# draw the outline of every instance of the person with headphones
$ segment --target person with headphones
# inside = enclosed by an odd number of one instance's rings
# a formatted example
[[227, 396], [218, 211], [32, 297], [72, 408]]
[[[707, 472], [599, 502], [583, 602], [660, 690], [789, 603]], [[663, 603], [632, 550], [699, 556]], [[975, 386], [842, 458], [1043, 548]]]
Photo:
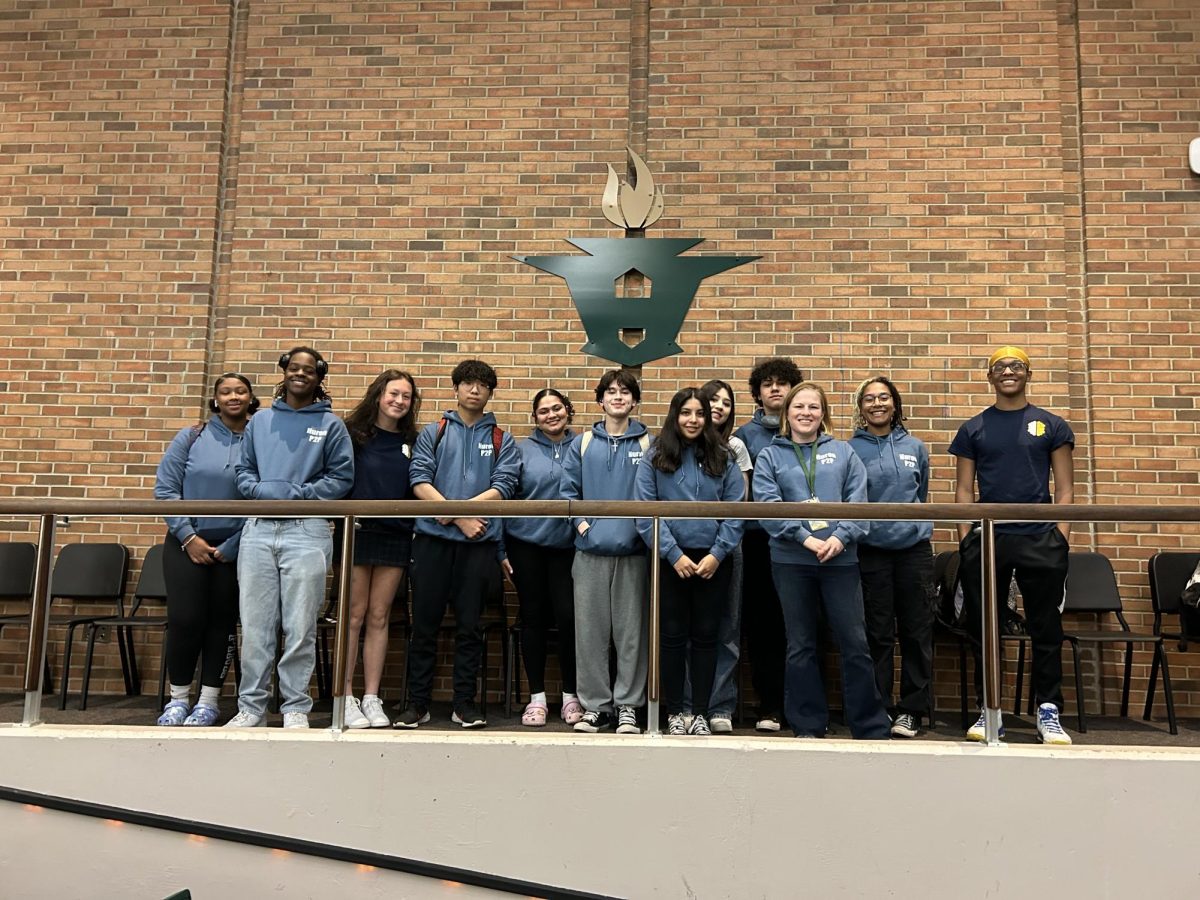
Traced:
[[[319, 518], [249, 518], [244, 526], [238, 565], [242, 635], [238, 713], [225, 727], [251, 727], [265, 725], [269, 678], [276, 651], [277, 635], [282, 630], [283, 648], [277, 667], [284, 728], [307, 728], [312, 702], [308, 688], [315, 664], [316, 617], [325, 594], [325, 578], [332, 561], [332, 540], [327, 520]], [[236, 467], [236, 482], [242, 497], [253, 500], [337, 500], [349, 494], [354, 482], [353, 444], [343, 421], [333, 414], [323, 383], [329, 371], [325, 359], [313, 348], [301, 345], [280, 356], [278, 366], [285, 372], [270, 408], [258, 414], [245, 429], [241, 458]]]
[[[236, 564], [244, 520], [240, 518], [206, 517], [166, 517], [168, 529], [162, 561], [167, 597], [166, 663], [170, 680], [170, 698], [156, 724], [163, 726], [213, 726], [219, 715], [218, 700], [235, 648], [238, 611], [238, 586]], [[213, 415], [204, 423], [185, 427], [175, 436], [158, 466], [154, 494], [158, 500], [240, 500], [234, 469], [249, 418], [261, 405], [248, 378], [233, 371], [217, 377], [207, 406]], [[190, 690], [198, 659], [201, 664], [200, 694], [196, 706], [189, 706]]]

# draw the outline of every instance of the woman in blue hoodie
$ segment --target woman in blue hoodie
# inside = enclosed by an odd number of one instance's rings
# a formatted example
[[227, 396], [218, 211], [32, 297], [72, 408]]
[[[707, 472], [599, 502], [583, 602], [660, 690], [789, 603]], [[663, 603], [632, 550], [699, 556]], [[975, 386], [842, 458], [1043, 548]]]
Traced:
[[[828, 726], [828, 708], [817, 655], [818, 623], [823, 609], [841, 654], [845, 721], [855, 739], [887, 739], [891, 725], [875, 684], [874, 669], [866, 639], [856, 545], [868, 532], [864, 522], [805, 519], [801, 520], [761, 520], [769, 536], [773, 574], [783, 608], [787, 638], [784, 714], [797, 737], [824, 737]], [[862, 503], [867, 501], [867, 478], [863, 464], [848, 443], [830, 437], [831, 417], [824, 389], [807, 381], [794, 387], [786, 398], [780, 434], [757, 457], [753, 479], [754, 499], [763, 502]]]
[[[929, 711], [932, 667], [933, 587], [932, 522], [923, 521], [874, 522], [867, 537], [860, 544], [859, 555], [868, 642], [875, 667], [877, 687], [886, 705], [890, 705], [894, 672], [894, 651], [898, 623], [901, 652], [901, 685], [891, 735], [906, 738], [917, 736], [923, 712]], [[876, 375], [862, 381], [854, 395], [856, 432], [850, 443], [867, 470], [869, 502], [926, 503], [929, 484], [929, 458], [925, 443], [906, 432], [901, 395], [887, 376]]]
[[[269, 518], [249, 518], [244, 526], [238, 568], [242, 630], [239, 712], [225, 727], [264, 726], [268, 696], [267, 687], [276, 651], [277, 637], [282, 631], [283, 647], [277, 666], [284, 728], [307, 728], [312, 702], [308, 689], [315, 663], [316, 617], [325, 594], [326, 575], [332, 560], [332, 541], [328, 521], [322, 518]], [[253, 500], [333, 500], [343, 498], [352, 489], [354, 473], [352, 443], [343, 421], [334, 414], [322, 384], [329, 368], [322, 356], [311, 347], [296, 347], [281, 356], [277, 364], [285, 372], [271, 407], [257, 414], [246, 428], [240, 460], [236, 467], [237, 486], [243, 497]]]
[[[740, 543], [744, 526], [740, 519], [677, 519], [660, 521], [659, 538], [663, 686], [668, 717], [668, 734], [709, 735], [708, 711], [716, 665], [719, 624], [728, 602], [732, 565], [722, 565]], [[662, 430], [645, 463], [637, 468], [636, 500], [738, 502], [745, 495], [745, 481], [734, 457], [712, 423], [709, 397], [698, 387], [680, 389], [672, 398]], [[693, 719], [685, 726], [684, 709], [685, 662], [691, 666]], [[639, 518], [636, 526], [648, 546], [652, 546], [653, 519]]]
[[[166, 663], [170, 680], [170, 698], [156, 724], [163, 726], [212, 726], [218, 718], [218, 699], [235, 649], [238, 608], [237, 556], [244, 520], [237, 518], [168, 517], [162, 573], [167, 587], [167, 622]], [[154, 495], [159, 500], [223, 500], [240, 499], [234, 476], [246, 424], [260, 404], [247, 377], [231, 372], [217, 377], [208, 407], [213, 414], [204, 424], [186, 427], [175, 436], [158, 467]], [[189, 708], [189, 694], [198, 659], [201, 663], [201, 690], [196, 706]]]
[[[505, 558], [501, 565], [516, 587], [520, 606], [521, 645], [531, 698], [522, 716], [522, 724], [533, 728], [546, 725], [548, 706], [545, 684], [548, 629], [552, 623], [557, 624], [562, 693], [561, 719], [572, 726], [582, 718], [584, 710], [576, 694], [576, 681], [573, 584], [571, 573], [574, 556], [574, 536], [568, 518], [515, 518], [503, 520]], [[554, 388], [545, 388], [533, 396], [532, 411], [535, 428], [531, 435], [517, 443], [522, 463], [517, 499], [561, 500], [562, 469], [567, 450], [575, 436], [570, 426], [575, 411], [569, 399]]]

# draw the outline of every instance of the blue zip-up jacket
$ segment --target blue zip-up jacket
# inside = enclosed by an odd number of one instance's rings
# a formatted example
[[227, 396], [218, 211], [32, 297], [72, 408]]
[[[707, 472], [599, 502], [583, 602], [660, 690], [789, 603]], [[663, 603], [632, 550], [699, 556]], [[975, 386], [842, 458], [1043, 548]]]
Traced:
[[[809, 531], [810, 520], [762, 520], [762, 525], [769, 535], [772, 560], [786, 563], [816, 565], [849, 565], [857, 563], [856, 544], [868, 534], [868, 523], [848, 520], [829, 521], [824, 529]], [[849, 443], [821, 434], [816, 442], [815, 496], [823, 503], [846, 502], [867, 503], [867, 479], [865, 467]], [[758, 456], [753, 476], [754, 494], [758, 502], [802, 502], [812, 499], [805, 474], [798, 461], [790, 437], [778, 436]], [[815, 555], [802, 544], [811, 535], [823, 540], [835, 535], [845, 547], [844, 551], [826, 563], [819, 563]], [[800, 452], [807, 461], [813, 449], [806, 445], [799, 445]]]
[[[499, 456], [496, 460], [493, 433], [496, 421], [492, 413], [485, 413], [473, 426], [467, 426], [455, 409], [443, 413], [447, 422], [440, 441], [437, 440], [438, 421], [433, 422], [422, 430], [415, 443], [409, 472], [411, 485], [431, 484], [447, 499], [469, 499], [491, 488], [496, 489], [504, 500], [512, 499], [517, 491], [521, 461], [514, 439], [506, 432], [502, 433]], [[469, 541], [455, 524], [441, 525], [433, 518], [418, 518], [415, 527], [416, 533], [461, 542]], [[500, 519], [491, 519], [481, 536], [472, 542], [499, 542], [501, 533]]]
[[244, 498], [264, 500], [334, 500], [344, 498], [352, 488], [354, 479], [353, 448], [351, 439], [341, 419], [334, 415], [329, 400], [318, 401], [300, 409], [293, 409], [282, 399], [275, 399], [270, 408], [254, 414], [244, 431], [241, 460], [236, 465], [237, 486]]
[[[758, 408], [750, 421], [736, 429], [733, 436], [739, 438], [745, 445], [751, 460], [751, 465], [755, 467], [758, 454], [770, 444], [778, 434], [779, 426], [777, 420], [773, 425], [765, 421], [765, 414], [763, 408]], [[758, 521], [750, 520], [745, 523], [747, 530], [756, 531], [762, 531], [762, 526]], [[745, 500], [751, 501], [756, 499], [752, 480]]]
[[[581, 454], [582, 436], [571, 443], [563, 466], [562, 498], [570, 500], [635, 500], [635, 480], [638, 467], [643, 455], [642, 440], [647, 431], [637, 419], [629, 419], [625, 434], [610, 437], [601, 421], [594, 424], [591, 430], [592, 435], [585, 454]], [[602, 556], [626, 556], [644, 552], [645, 546], [638, 532], [634, 519], [586, 519], [577, 517], [572, 519], [575, 547], [580, 551]], [[584, 535], [579, 535], [578, 526], [586, 520], [590, 526]]]
[[[880, 437], [863, 428], [857, 430], [849, 443], [865, 465], [868, 481], [868, 498], [869, 502], [923, 503], [927, 500], [929, 485], [929, 460], [926, 445], [901, 426], [895, 426], [887, 436]], [[861, 543], [883, 549], [905, 549], [932, 537], [933, 522], [905, 521], [876, 521], [871, 523], [869, 534]]]
[[[536, 500], [561, 500], [563, 463], [571, 444], [577, 437], [569, 427], [558, 442], [550, 440], [542, 431], [535, 429], [529, 437], [516, 443], [521, 457], [521, 470], [517, 499]], [[509, 536], [542, 547], [564, 549], [572, 546], [573, 540], [570, 520], [566, 518], [515, 518], [503, 520], [504, 537]]]
[[[241, 499], [235, 479], [235, 466], [240, 457], [243, 434], [232, 432], [218, 416], [213, 416], [194, 439], [195, 425], [182, 429], [170, 443], [157, 469], [154, 497], [160, 500], [224, 500]], [[236, 559], [244, 520], [239, 518], [195, 517], [167, 517], [165, 521], [170, 532], [182, 543], [195, 534], [211, 545], [229, 562]]]
[[[731, 453], [723, 476], [711, 476], [698, 464], [693, 444], [683, 447], [681, 463], [675, 473], [667, 473], [655, 468], [648, 459], [638, 466], [636, 478], [636, 500], [656, 500], [719, 501], [736, 502], [741, 500], [745, 492], [745, 480]], [[741, 540], [743, 529], [742, 519], [662, 519], [660, 523], [659, 546], [660, 557], [673, 565], [683, 556], [683, 548], [706, 549], [719, 562], [723, 562]], [[653, 519], [637, 518], [637, 528], [647, 546], [652, 547]]]

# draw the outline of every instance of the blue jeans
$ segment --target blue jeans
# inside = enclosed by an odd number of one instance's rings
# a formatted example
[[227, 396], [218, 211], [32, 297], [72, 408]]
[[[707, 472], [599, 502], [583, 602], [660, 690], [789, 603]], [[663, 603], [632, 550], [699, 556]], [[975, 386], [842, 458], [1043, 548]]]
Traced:
[[[737, 705], [738, 687], [738, 672], [741, 638], [742, 588], [743, 554], [740, 543], [721, 565], [731, 567], [731, 580], [728, 592], [728, 600], [723, 610], [718, 628], [716, 666], [709, 708], [709, 718], [722, 716], [732, 719]], [[690, 669], [684, 687], [684, 708], [690, 712], [693, 708]]]
[[857, 739], [887, 739], [890, 735], [890, 722], [876, 686], [874, 667], [867, 643], [858, 565], [808, 565], [774, 562], [773, 573], [784, 616], [787, 640], [784, 711], [786, 719], [796, 734], [824, 735], [830, 719], [817, 651], [818, 629], [822, 608], [840, 652], [844, 702], [844, 717], [853, 737]]
[[244, 527], [237, 560], [242, 630], [241, 655], [242, 678], [239, 687], [239, 710], [259, 717], [265, 714], [269, 697], [268, 686], [277, 647], [277, 636], [282, 631], [284, 646], [277, 665], [282, 712], [309, 712], [313, 704], [308, 690], [315, 664], [316, 619], [325, 595], [325, 580], [332, 558], [332, 539], [326, 519], [249, 519]]

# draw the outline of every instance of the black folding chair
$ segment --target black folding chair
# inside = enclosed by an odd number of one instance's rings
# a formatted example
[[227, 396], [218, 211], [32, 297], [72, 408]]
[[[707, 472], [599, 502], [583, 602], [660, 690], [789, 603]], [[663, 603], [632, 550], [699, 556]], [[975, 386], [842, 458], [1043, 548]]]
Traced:
[[[36, 545], [26, 542], [0, 542], [0, 601], [9, 601], [30, 604], [32, 600], [37, 551]], [[29, 625], [32, 608], [25, 611], [0, 615], [0, 634], [7, 625]], [[48, 660], [44, 658], [44, 690], [52, 691], [52, 681]]]
[[1073, 628], [1065, 628], [1065, 638], [1071, 645], [1074, 664], [1080, 732], [1086, 732], [1083, 710], [1083, 695], [1079, 648], [1081, 643], [1095, 644], [1099, 652], [1104, 645], [1123, 644], [1125, 649], [1121, 717], [1128, 716], [1134, 644], [1148, 644], [1152, 648], [1153, 658], [1143, 719], [1147, 721], [1151, 718], [1154, 688], [1158, 672], [1161, 667], [1170, 734], [1178, 734], [1172, 691], [1162, 635], [1156, 633], [1136, 632], [1131, 629], [1123, 614], [1122, 603], [1115, 575], [1110, 562], [1103, 554], [1092, 552], [1071, 552], [1069, 556], [1069, 568], [1064, 613], [1094, 614], [1098, 625], [1109, 614], [1118, 622], [1119, 629], [1081, 631]]
[[[117, 617], [123, 616], [123, 603], [129, 556], [128, 548], [118, 543], [77, 543], [64, 546], [56, 560], [51, 578], [50, 601], [61, 600], [76, 604], [96, 604], [107, 601], [113, 605]], [[83, 615], [51, 617], [50, 625], [64, 625], [66, 630], [59, 709], [66, 707], [73, 642], [76, 629], [113, 614], [106, 612]], [[117, 640], [127, 695], [132, 695], [134, 686], [130, 664], [131, 643], [124, 629], [118, 629]]]
[[132, 640], [132, 630], [139, 628], [161, 628], [160, 674], [158, 700], [160, 708], [165, 701], [167, 616], [164, 609], [161, 614], [139, 613], [145, 603], [166, 604], [166, 591], [162, 560], [164, 545], [159, 544], [150, 548], [144, 560], [133, 595], [132, 607], [128, 614], [95, 619], [85, 626], [87, 645], [80, 705], [81, 710], [86, 710], [96, 641], [101, 628], [111, 627], [127, 636], [130, 676], [134, 694], [141, 694], [141, 682]]

